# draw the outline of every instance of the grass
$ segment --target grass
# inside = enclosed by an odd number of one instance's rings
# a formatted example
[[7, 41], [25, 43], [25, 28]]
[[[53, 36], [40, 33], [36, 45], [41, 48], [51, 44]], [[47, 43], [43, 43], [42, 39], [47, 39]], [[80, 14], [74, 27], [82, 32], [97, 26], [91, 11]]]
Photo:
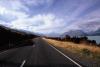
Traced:
[[58, 47], [59, 47], [66, 50], [66, 49], [74, 53], [77, 53], [81, 55], [82, 56], [89, 58], [100, 60], [100, 47], [87, 45], [83, 44], [76, 44], [71, 42], [67, 42], [66, 40], [66, 42], [54, 40], [50, 39], [45, 39], [44, 37], [44, 41], [45, 40], [53, 45], [53, 46]]

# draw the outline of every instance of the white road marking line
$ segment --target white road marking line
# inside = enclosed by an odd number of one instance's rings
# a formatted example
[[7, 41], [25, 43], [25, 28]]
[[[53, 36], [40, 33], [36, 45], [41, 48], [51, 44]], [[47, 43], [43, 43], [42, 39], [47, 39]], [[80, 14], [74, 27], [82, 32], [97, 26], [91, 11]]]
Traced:
[[7, 51], [8, 50], [0, 52], [0, 54], [6, 53]]
[[5, 50], [0, 52], [0, 54], [2, 54], [10, 51], [14, 51], [20, 48], [23, 48], [21, 47], [17, 48], [14, 48]]
[[23, 67], [26, 61], [27, 60], [24, 60], [21, 65], [20, 67]]
[[12, 51], [10, 50], [4, 50], [6, 51], [2, 51], [1, 50], [0, 55], [9, 51]]
[[54, 49], [65, 57], [67, 58], [79, 67], [84, 67], [82, 66], [75, 61], [73, 60], [69, 57], [60, 51], [54, 47], [54, 46], [50, 45], [53, 49], [54, 48]]

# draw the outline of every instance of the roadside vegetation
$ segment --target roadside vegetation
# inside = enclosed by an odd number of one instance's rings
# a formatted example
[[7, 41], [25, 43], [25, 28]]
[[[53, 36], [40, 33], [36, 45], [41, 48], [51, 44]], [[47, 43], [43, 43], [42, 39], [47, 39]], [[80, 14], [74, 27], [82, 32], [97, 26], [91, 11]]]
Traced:
[[4, 26], [0, 25], [0, 51], [9, 49], [13, 48], [26, 46], [33, 45], [33, 40], [31, 39], [38, 37], [36, 35], [29, 33], [27, 33], [23, 31], [23, 32], [18, 30], [12, 29], [9, 28]]
[[59, 38], [44, 38], [45, 40], [54, 46], [62, 49], [70, 51], [70, 52], [79, 54], [81, 56], [88, 58], [94, 59], [100, 61], [100, 47], [97, 43], [96, 45], [96, 41], [92, 40], [93, 41], [87, 39], [89, 38], [86, 37], [82, 37], [80, 38], [76, 37], [72, 37], [72, 38], [68, 36], [65, 36], [67, 37], [63, 39]]

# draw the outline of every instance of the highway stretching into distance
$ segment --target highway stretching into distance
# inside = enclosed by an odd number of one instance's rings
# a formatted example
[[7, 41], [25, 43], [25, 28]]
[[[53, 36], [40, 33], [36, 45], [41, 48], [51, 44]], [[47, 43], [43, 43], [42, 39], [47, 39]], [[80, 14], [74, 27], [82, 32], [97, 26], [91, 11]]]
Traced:
[[71, 59], [69, 58], [64, 54], [58, 50], [57, 49], [46, 42], [41, 38], [37, 38], [33, 40], [34, 42], [35, 43], [31, 46], [26, 46], [12, 49], [8, 50], [5, 51], [0, 53], [0, 67], [27, 67], [42, 66], [48, 66], [57, 67], [55, 66], [60, 67], [83, 67]]

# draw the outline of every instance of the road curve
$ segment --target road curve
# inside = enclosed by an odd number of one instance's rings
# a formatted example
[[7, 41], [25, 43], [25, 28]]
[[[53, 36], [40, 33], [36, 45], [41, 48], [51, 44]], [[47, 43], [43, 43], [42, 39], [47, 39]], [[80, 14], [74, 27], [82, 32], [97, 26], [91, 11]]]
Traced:
[[34, 46], [26, 46], [18, 48], [8, 50], [0, 53], [0, 67], [26, 67], [41, 66], [46, 66], [57, 67], [55, 66], [60, 67], [80, 67], [67, 58], [53, 48], [46, 42], [40, 38], [37, 38], [32, 41], [36, 42], [32, 45]]

